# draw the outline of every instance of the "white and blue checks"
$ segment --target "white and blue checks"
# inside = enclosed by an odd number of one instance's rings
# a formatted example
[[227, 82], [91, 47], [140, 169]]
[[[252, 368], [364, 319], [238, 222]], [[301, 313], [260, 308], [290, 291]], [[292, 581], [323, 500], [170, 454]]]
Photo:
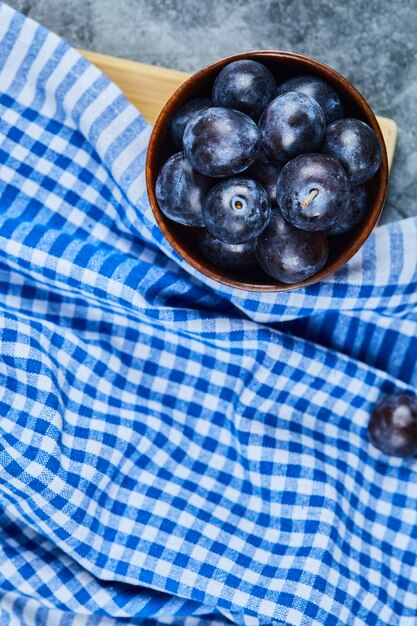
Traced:
[[308, 626], [416, 626], [417, 620], [417, 462], [389, 459], [370, 446], [365, 432], [369, 413], [378, 397], [396, 390], [414, 391], [417, 379], [417, 223], [414, 218], [379, 228], [362, 250], [343, 270], [320, 284], [289, 294], [254, 294], [220, 287], [186, 265], [167, 244], [154, 222], [145, 193], [144, 166], [149, 127], [114, 85], [56, 36], [1, 3], [0, 16], [0, 626], [149, 626], [159, 624], [194, 626], [226, 624]]

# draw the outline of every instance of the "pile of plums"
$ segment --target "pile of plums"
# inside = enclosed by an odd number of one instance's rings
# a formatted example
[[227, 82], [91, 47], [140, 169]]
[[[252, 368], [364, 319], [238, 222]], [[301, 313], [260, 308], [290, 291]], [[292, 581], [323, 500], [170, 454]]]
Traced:
[[382, 148], [373, 129], [358, 119], [344, 118], [341, 99], [330, 84], [316, 76], [296, 76], [278, 85], [272, 73], [261, 63], [250, 59], [231, 62], [220, 71], [214, 81], [211, 97], [191, 100], [176, 110], [171, 125], [172, 138], [178, 150], [164, 164], [157, 179], [156, 196], [161, 211], [169, 218], [184, 225], [201, 228], [199, 243], [203, 255], [215, 265], [236, 272], [252, 270], [259, 266], [276, 280], [286, 283], [302, 281], [318, 272], [326, 263], [328, 256], [328, 237], [341, 236], [361, 222], [367, 213], [370, 199], [366, 182], [374, 176], [381, 164]]

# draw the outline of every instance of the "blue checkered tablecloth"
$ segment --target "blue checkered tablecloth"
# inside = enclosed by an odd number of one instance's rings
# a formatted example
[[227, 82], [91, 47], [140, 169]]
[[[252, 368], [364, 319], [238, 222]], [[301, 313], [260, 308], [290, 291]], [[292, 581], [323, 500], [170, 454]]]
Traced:
[[145, 192], [144, 169], [149, 127], [112, 82], [55, 35], [0, 2], [0, 626], [221, 626], [225, 624], [308, 626], [417, 625], [417, 462], [387, 458], [368, 443], [366, 429], [369, 413], [379, 396], [401, 390], [414, 392], [417, 380], [417, 221], [413, 218], [378, 228], [359, 254], [334, 276], [315, 286], [286, 294], [254, 294], [222, 287], [186, 265], [164, 240], [152, 216]]

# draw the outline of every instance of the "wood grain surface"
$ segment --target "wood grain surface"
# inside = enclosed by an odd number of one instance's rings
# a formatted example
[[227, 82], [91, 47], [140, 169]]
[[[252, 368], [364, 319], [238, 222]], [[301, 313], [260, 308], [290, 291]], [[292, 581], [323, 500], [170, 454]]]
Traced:
[[[118, 86], [128, 99], [142, 114], [151, 125], [155, 122], [163, 106], [172, 94], [190, 75], [184, 72], [146, 64], [83, 50], [79, 51], [94, 64]], [[391, 167], [394, 154], [397, 136], [397, 126], [394, 120], [385, 117], [377, 116], [378, 121], [382, 131], [386, 145], [389, 163]]]

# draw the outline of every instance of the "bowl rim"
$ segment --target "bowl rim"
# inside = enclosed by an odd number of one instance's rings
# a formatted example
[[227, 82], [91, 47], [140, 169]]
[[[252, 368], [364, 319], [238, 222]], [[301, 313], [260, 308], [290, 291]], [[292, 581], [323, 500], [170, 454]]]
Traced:
[[[245, 291], [265, 293], [291, 291], [314, 284], [333, 274], [343, 266], [358, 252], [375, 228], [382, 212], [387, 193], [389, 172], [387, 152], [383, 135], [375, 115], [366, 100], [353, 84], [341, 74], [329, 66], [311, 57], [288, 51], [265, 49], [237, 53], [217, 60], [205, 66], [189, 77], [177, 88], [164, 105], [152, 129], [147, 152], [145, 169], [147, 193], [154, 216], [161, 231], [170, 244], [183, 259], [202, 274], [221, 284]], [[275, 59], [301, 62], [313, 70], [319, 70], [321, 76], [330, 76], [333, 81], [342, 85], [362, 111], [368, 123], [377, 135], [381, 145], [382, 155], [380, 170], [381, 182], [373, 202], [373, 206], [368, 219], [348, 248], [330, 264], [325, 266], [320, 271], [306, 279], [295, 283], [258, 284], [254, 283], [246, 283], [220, 275], [221, 268], [218, 268], [217, 273], [196, 260], [189, 253], [175, 238], [165, 224], [166, 218], [160, 210], [155, 196], [154, 183], [156, 179], [153, 163], [156, 150], [167, 118], [172, 114], [172, 110], [176, 103], [182, 100], [183, 95], [209, 73], [213, 72], [236, 60], [249, 59], [267, 60]]]

